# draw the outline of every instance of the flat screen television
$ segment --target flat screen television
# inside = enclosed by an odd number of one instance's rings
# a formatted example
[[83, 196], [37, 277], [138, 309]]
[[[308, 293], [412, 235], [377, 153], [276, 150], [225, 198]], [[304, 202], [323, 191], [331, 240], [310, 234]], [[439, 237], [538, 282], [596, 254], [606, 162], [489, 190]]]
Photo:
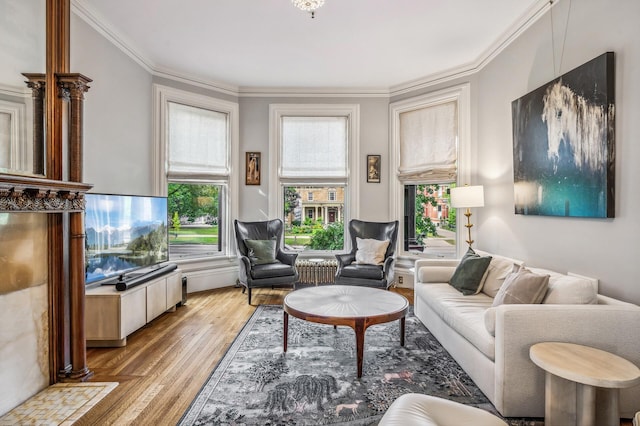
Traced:
[[86, 197], [85, 220], [85, 264], [86, 268], [85, 279], [86, 284], [105, 282], [110, 278], [123, 276], [128, 277], [135, 270], [152, 267], [168, 260], [167, 199], [163, 197], [103, 194], [87, 193]]

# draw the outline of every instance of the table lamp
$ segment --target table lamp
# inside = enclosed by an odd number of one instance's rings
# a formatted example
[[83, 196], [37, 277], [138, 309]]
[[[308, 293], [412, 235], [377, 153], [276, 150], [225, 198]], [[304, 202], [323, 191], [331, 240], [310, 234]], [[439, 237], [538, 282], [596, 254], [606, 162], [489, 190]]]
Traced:
[[464, 214], [467, 218], [467, 222], [466, 226], [468, 230], [468, 237], [467, 242], [471, 248], [471, 244], [475, 241], [471, 239], [471, 228], [473, 225], [470, 221], [471, 213], [470, 208], [475, 207], [484, 207], [484, 193], [482, 185], [472, 186], [464, 185], [466, 186], [457, 187], [450, 189], [450, 196], [451, 206], [454, 208], [467, 208]]

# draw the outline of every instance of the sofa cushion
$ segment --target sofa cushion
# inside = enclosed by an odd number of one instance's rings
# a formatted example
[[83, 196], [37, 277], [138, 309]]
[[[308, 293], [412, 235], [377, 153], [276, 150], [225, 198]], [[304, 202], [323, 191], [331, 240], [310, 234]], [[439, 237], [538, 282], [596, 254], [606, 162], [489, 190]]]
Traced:
[[550, 275], [549, 283], [547, 292], [542, 302], [546, 304], [598, 304], [598, 299], [596, 289], [590, 280], [586, 278], [562, 274], [552, 271], [541, 269], [530, 268], [533, 272], [548, 274]]
[[486, 310], [483, 317], [486, 330], [493, 336], [495, 336], [496, 311], [497, 307], [492, 306]]
[[450, 284], [464, 295], [469, 295], [477, 293], [482, 280], [491, 260], [491, 256], [480, 256], [470, 247], [461, 260], [453, 275], [449, 281]]
[[384, 272], [382, 266], [377, 265], [363, 264], [353, 264], [344, 266], [341, 273], [342, 277], [356, 278], [372, 280], [381, 280], [384, 276]]
[[262, 279], [280, 277], [294, 276], [296, 272], [294, 266], [282, 263], [276, 260], [272, 263], [261, 264], [257, 264], [251, 269], [250, 273], [253, 279]]
[[386, 251], [390, 241], [388, 240], [364, 239], [357, 237], [356, 236], [357, 250], [355, 255], [357, 264], [362, 264], [381, 265], [384, 263]]
[[467, 296], [463, 295], [450, 285], [444, 283], [436, 284], [421, 285], [415, 289], [417, 296], [425, 303], [449, 326], [471, 343], [489, 359], [494, 360], [495, 354], [495, 340], [485, 328], [483, 314], [491, 305], [493, 299], [482, 293]]
[[[497, 255], [493, 255], [487, 271], [485, 278], [481, 284], [481, 291], [491, 297], [495, 297], [507, 276], [510, 272], [517, 271], [522, 266], [523, 262], [518, 260]], [[476, 252], [481, 255], [486, 255], [487, 253], [477, 250]]]
[[523, 267], [516, 272], [513, 272], [508, 275], [493, 301], [492, 306], [498, 306], [502, 304], [536, 304], [541, 302], [546, 293], [549, 281], [549, 275], [541, 275], [534, 273], [528, 269]]

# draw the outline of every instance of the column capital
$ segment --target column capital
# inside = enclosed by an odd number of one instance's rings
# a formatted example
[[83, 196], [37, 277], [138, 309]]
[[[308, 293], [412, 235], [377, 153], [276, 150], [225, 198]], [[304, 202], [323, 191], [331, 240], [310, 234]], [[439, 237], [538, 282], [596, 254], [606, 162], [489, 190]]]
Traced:
[[80, 100], [84, 100], [84, 93], [88, 91], [90, 87], [88, 84], [93, 80], [79, 73], [56, 73], [57, 86], [61, 89], [60, 97], [66, 98], [69, 96], [74, 99]]

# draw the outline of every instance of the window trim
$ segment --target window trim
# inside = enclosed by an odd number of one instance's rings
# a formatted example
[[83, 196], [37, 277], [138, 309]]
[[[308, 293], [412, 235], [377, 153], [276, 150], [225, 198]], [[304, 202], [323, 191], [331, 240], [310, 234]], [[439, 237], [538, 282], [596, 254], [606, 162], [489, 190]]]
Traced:
[[[18, 103], [0, 99], [0, 113], [9, 116], [9, 141], [8, 145], [9, 153], [8, 163], [6, 168], [0, 167], [0, 171], [5, 172], [13, 172], [17, 171], [22, 172], [32, 169], [31, 159], [27, 148], [30, 144], [24, 143], [28, 134], [28, 128], [26, 124], [27, 114], [27, 109], [25, 104]], [[30, 102], [30, 98], [27, 98], [26, 102]]]
[[180, 103], [199, 108], [209, 109], [228, 114], [229, 149], [228, 154], [229, 176], [225, 179], [195, 174], [170, 179], [174, 182], [179, 181], [193, 183], [210, 183], [222, 186], [223, 193], [220, 197], [221, 225], [220, 238], [223, 239], [220, 253], [210, 256], [179, 260], [174, 263], [194, 263], [217, 258], [236, 258], [235, 240], [233, 234], [232, 218], [237, 217], [239, 197], [229, 195], [239, 193], [239, 176], [240, 172], [239, 149], [239, 104], [158, 84], [153, 84], [153, 108], [152, 139], [154, 143], [152, 149], [152, 170], [154, 190], [155, 194], [161, 196], [167, 196], [168, 181], [167, 170], [168, 126], [168, 102]]
[[[343, 222], [346, 236], [348, 222], [350, 218], [358, 217], [359, 213], [357, 198], [347, 194], [359, 194], [360, 158], [359, 152], [360, 138], [360, 106], [356, 104], [269, 104], [269, 209], [269, 217], [281, 217], [284, 207], [284, 186], [294, 186], [317, 185], [329, 186], [342, 183], [348, 189], [345, 193]], [[281, 125], [283, 116], [342, 116], [347, 117], [348, 128], [347, 133], [347, 179], [340, 178], [296, 179], [280, 179], [282, 146], [281, 141]], [[305, 257], [304, 253], [314, 254], [333, 253], [333, 251], [321, 251], [308, 250], [301, 252], [301, 256]], [[349, 250], [350, 240], [346, 237], [344, 250]]]
[[[470, 139], [471, 131], [470, 84], [466, 83], [423, 95], [391, 103], [389, 107], [390, 139], [391, 143], [390, 162], [393, 172], [393, 180], [390, 186], [390, 196], [392, 207], [392, 214], [400, 223], [400, 229], [403, 233], [405, 228], [404, 217], [404, 185], [398, 177], [397, 172], [400, 160], [400, 114], [410, 111], [453, 101], [457, 102], [458, 110], [458, 149], [456, 185], [462, 185], [470, 182], [471, 168], [471, 143]], [[456, 245], [457, 257], [461, 256], [461, 251], [467, 247], [464, 234], [461, 230], [464, 226], [462, 214], [458, 214], [456, 228]], [[403, 238], [398, 238], [396, 252], [398, 256], [414, 258], [424, 256], [404, 251]]]

